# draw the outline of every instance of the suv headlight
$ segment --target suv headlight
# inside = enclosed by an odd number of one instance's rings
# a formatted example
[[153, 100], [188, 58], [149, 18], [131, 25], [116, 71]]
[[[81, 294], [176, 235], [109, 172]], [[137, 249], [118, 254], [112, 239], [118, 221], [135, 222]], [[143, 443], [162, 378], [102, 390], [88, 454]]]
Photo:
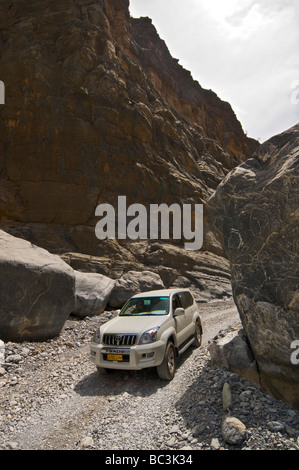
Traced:
[[155, 327], [153, 328], [152, 328], [143, 333], [139, 341], [139, 344], [148, 344], [156, 341], [157, 339], [157, 335], [159, 328], [160, 327]]
[[99, 344], [101, 342], [100, 339], [100, 328], [98, 328], [93, 337], [92, 341]]

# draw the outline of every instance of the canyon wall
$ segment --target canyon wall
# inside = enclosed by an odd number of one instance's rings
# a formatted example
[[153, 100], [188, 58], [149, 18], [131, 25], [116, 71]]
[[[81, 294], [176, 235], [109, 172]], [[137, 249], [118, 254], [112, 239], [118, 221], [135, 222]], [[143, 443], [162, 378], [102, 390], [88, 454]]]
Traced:
[[[6, 85], [6, 104], [0, 107], [0, 224], [2, 229], [58, 254], [76, 253], [128, 262], [132, 260], [133, 265], [146, 262], [143, 249], [133, 243], [111, 241], [101, 242], [95, 236], [95, 208], [102, 203], [109, 203], [116, 207], [118, 195], [127, 196], [128, 205], [137, 202], [147, 206], [153, 203], [205, 203], [228, 172], [251, 155], [259, 143], [245, 135], [231, 107], [210, 90], [204, 90], [168, 51], [149, 18], [131, 19], [128, 0], [51, 0], [13, 1], [3, 0], [0, 5], [0, 78]], [[226, 282], [229, 275], [220, 244], [215, 238], [204, 212], [205, 240], [203, 250], [215, 254], [220, 271], [226, 272]]]

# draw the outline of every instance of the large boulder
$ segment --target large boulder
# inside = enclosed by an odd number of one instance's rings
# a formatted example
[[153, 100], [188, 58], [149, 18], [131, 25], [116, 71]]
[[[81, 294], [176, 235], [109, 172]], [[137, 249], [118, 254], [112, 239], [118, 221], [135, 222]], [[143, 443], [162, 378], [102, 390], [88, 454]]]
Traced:
[[243, 330], [242, 329], [237, 331], [235, 330], [229, 332], [222, 337], [214, 339], [209, 346], [208, 350], [210, 354], [212, 366], [224, 367], [233, 372], [237, 373], [247, 379], [255, 382], [259, 382], [259, 378], [257, 366]]
[[65, 321], [74, 308], [75, 296], [75, 278], [73, 269], [57, 256], [26, 241], [12, 236], [0, 230], [0, 291], [1, 295], [0, 316], [0, 338], [5, 341], [42, 341], [59, 335]]
[[80, 318], [84, 318], [87, 316], [92, 316], [97, 315], [103, 312], [108, 302], [111, 293], [115, 284], [115, 281], [101, 274], [95, 273], [86, 273], [78, 271], [75, 271], [75, 285], [76, 287], [75, 292], [76, 298], [75, 307], [73, 313]]
[[291, 362], [292, 342], [299, 339], [299, 189], [298, 181], [299, 171], [299, 123], [287, 131], [272, 138], [261, 146], [254, 156], [231, 172], [218, 187], [208, 204], [210, 215], [217, 234], [230, 261], [234, 299], [238, 308], [245, 333], [248, 339], [259, 369], [261, 382], [265, 389], [276, 397], [287, 401], [295, 407], [299, 407], [299, 366]]
[[160, 289], [164, 289], [164, 285], [159, 275], [150, 271], [129, 271], [117, 280], [109, 300], [109, 306], [113, 308], [121, 308], [131, 296], [140, 292], [144, 292], [152, 290]]

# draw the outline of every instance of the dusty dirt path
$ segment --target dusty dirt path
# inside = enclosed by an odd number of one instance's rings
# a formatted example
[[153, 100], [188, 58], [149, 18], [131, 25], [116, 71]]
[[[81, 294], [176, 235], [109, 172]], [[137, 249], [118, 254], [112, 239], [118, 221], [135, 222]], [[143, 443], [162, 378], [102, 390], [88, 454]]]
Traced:
[[[208, 358], [206, 345], [223, 328], [240, 325], [237, 311], [232, 301], [201, 305], [201, 314], [204, 331], [203, 345], [200, 349], [191, 348], [180, 357], [176, 376], [172, 382], [166, 383], [159, 380], [154, 370], [115, 372], [111, 374], [98, 374], [89, 358], [89, 343], [92, 331], [93, 321], [72, 323], [66, 330], [58, 342], [53, 341], [40, 345], [35, 345], [35, 349], [39, 349], [38, 354], [30, 357], [12, 371], [18, 377], [17, 385], [1, 387], [0, 392], [4, 401], [0, 439], [0, 447], [26, 449], [74, 449], [88, 446], [99, 449], [143, 449], [162, 448], [166, 441], [171, 444], [172, 434], [171, 429], [183, 419], [177, 411], [177, 405], [193, 384], [197, 382], [199, 374], [206, 366]], [[190, 441], [189, 430], [181, 424], [185, 432], [181, 445], [187, 445]]]

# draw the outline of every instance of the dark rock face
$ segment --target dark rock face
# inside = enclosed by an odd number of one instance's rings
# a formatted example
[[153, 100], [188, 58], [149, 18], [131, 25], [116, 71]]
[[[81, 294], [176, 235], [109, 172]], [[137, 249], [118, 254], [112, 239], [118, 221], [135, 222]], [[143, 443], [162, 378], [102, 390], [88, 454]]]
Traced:
[[299, 367], [291, 362], [292, 342], [299, 339], [299, 189], [298, 181], [299, 171], [299, 123], [287, 131], [272, 138], [260, 147], [254, 156], [231, 172], [220, 185], [208, 203], [210, 212], [216, 231], [230, 262], [232, 278], [233, 293], [245, 331], [259, 368], [262, 385], [273, 394], [299, 407]]
[[[146, 261], [155, 259], [161, 265], [150, 244], [144, 255], [136, 254], [139, 245], [97, 240], [95, 209], [100, 203], [109, 203], [116, 207], [118, 195], [126, 195], [128, 205], [136, 202], [143, 204], [204, 203], [229, 171], [252, 154], [258, 143], [247, 138], [229, 104], [222, 101], [210, 90], [204, 90], [171, 55], [148, 18], [130, 19], [128, 0], [31, 0], [2, 0], [0, 6], [0, 79], [6, 84], [6, 105], [0, 107], [0, 225], [4, 230], [57, 254], [76, 253], [85, 255], [78, 262], [82, 271], [92, 271], [118, 278], [127, 270], [146, 270]], [[203, 251], [213, 252], [218, 256], [203, 280], [196, 270], [191, 255], [187, 264], [184, 249], [176, 251], [178, 269], [172, 279], [185, 285], [192, 278], [201, 293], [212, 283], [218, 297], [231, 292], [226, 267], [224, 275], [209, 281], [223, 251], [212, 233], [204, 212], [205, 237]], [[162, 249], [165, 256], [164, 276], [174, 263], [167, 247]], [[228, 264], [223, 258], [222, 267]], [[209, 299], [206, 291], [202, 297]]]
[[[213, 92], [204, 90], [170, 55], [149, 19], [130, 19], [127, 0], [78, 1], [18, 0], [14, 2], [3, 0], [0, 6], [0, 62], [1, 78], [6, 86], [6, 105], [0, 108], [0, 216], [3, 226], [9, 225], [9, 221], [47, 225], [55, 224], [61, 236], [59, 249], [69, 241], [64, 232], [66, 226], [79, 227], [82, 252], [97, 255], [98, 243], [94, 236], [95, 206], [104, 202], [116, 205], [117, 195], [127, 195], [129, 204], [137, 202], [144, 203], [204, 202], [231, 168], [251, 155], [257, 143], [246, 137], [229, 104], [221, 101]], [[76, 234], [71, 242], [77, 243]]]
[[76, 269], [102, 274], [116, 280], [129, 271], [150, 270], [163, 278], [163, 284], [195, 288], [198, 300], [204, 301], [231, 295], [228, 264], [204, 214], [205, 240], [201, 253], [188, 253], [181, 246], [161, 243], [144, 243], [113, 240], [99, 241], [95, 235], [95, 209], [99, 204], [108, 203], [116, 208], [118, 196], [126, 196], [128, 206], [134, 203], [144, 204], [205, 203], [219, 183], [229, 171], [252, 154], [258, 143], [247, 138], [229, 104], [222, 101], [211, 90], [205, 90], [173, 59], [148, 18], [130, 19], [128, 0], [1, 0], [0, 5], [0, 80], [4, 82], [6, 94], [5, 105], [0, 106], [0, 225], [3, 230], [63, 257]]
[[0, 230], [0, 294], [1, 298], [0, 313], [0, 338], [5, 341], [42, 341], [59, 335], [66, 319], [73, 310], [75, 303], [75, 277], [72, 268], [60, 259], [57, 255], [53, 255], [43, 249], [39, 248], [24, 240], [16, 238]]

